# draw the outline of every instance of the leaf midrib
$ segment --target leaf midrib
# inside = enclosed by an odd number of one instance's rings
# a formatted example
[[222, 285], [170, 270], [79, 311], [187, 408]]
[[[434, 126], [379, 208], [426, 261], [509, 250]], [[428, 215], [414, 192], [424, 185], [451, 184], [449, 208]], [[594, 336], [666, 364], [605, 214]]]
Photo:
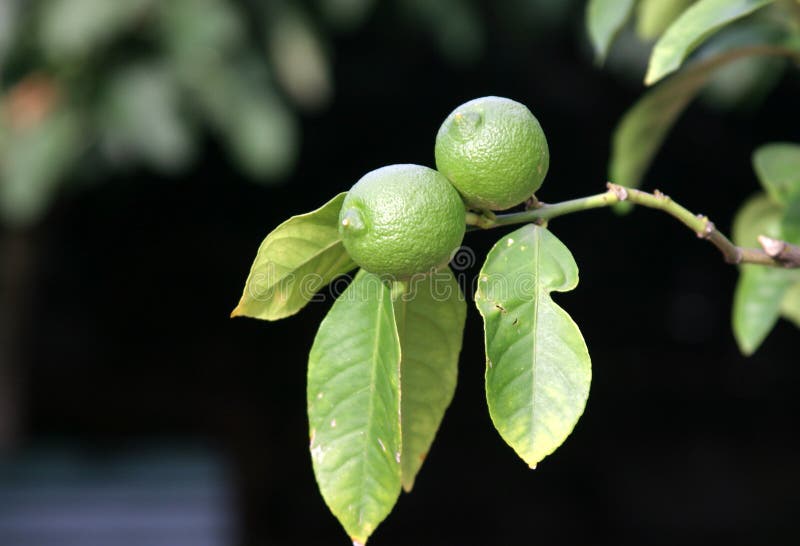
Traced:
[[535, 282], [537, 287], [534, 302], [534, 308], [532, 330], [533, 333], [531, 346], [532, 350], [531, 385], [531, 409], [530, 413], [531, 425], [531, 449], [533, 449], [534, 438], [535, 434], [534, 430], [535, 426], [536, 378], [537, 359], [536, 346], [536, 341], [538, 336], [539, 314], [539, 307], [541, 295], [540, 256], [541, 246], [540, 231], [534, 227], [534, 266]]
[[405, 337], [409, 311], [410, 307], [404, 297], [400, 296], [393, 304], [397, 303], [399, 308], [401, 308], [401, 315], [402, 321], [398, 321], [398, 312], [393, 312], [400, 345], [401, 356], [400, 359], [400, 399], [398, 402], [400, 410], [400, 423], [401, 427], [400, 432], [401, 443], [400, 450], [401, 455], [400, 468], [401, 487], [406, 487], [406, 484], [413, 485], [415, 474], [413, 469], [411, 469], [411, 476], [407, 476], [405, 465], [407, 460], [413, 460], [410, 456], [406, 458], [407, 452], [407, 447], [413, 444], [411, 437], [407, 438], [403, 438], [404, 431], [407, 431], [402, 420], [405, 413], [402, 406], [403, 400], [402, 394], [403, 390], [402, 380], [403, 374], [403, 368], [408, 365], [411, 360], [408, 355], [404, 355], [403, 346], [403, 341]]
[[[316, 251], [307, 259], [290, 269], [287, 268], [288, 271], [282, 275], [276, 278], [275, 282], [266, 287], [267, 290], [275, 286], [281, 282], [291, 273], [312, 262], [336, 246], [343, 243], [341, 239], [336, 239], [336, 240], [328, 244]], [[303, 239], [299, 237], [285, 237], [283, 240], [290, 238]], [[277, 262], [273, 261], [276, 265], [286, 266]]]
[[[367, 427], [368, 431], [373, 431], [374, 404], [377, 391], [374, 387], [380, 343], [382, 336], [382, 330], [380, 326], [386, 294], [386, 290], [381, 288], [378, 309], [376, 316], [375, 330], [376, 332], [374, 339], [369, 387], [370, 393], [367, 417]], [[359, 508], [357, 523], [360, 530], [363, 530], [363, 519], [367, 496], [371, 497], [366, 490], [367, 459], [369, 448], [372, 442], [371, 434], [366, 434], [362, 452], [361, 463], [362, 468], [361, 475], [360, 499], [362, 499]]]

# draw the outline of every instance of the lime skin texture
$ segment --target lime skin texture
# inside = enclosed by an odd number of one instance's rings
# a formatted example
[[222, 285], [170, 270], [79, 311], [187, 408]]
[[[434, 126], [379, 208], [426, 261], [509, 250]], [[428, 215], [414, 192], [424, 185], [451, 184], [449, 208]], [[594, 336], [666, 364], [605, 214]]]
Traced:
[[456, 108], [446, 119], [441, 126], [436, 137], [435, 154], [437, 169], [444, 174], [459, 191], [470, 208], [478, 210], [504, 210], [528, 200], [540, 187], [549, 169], [549, 151], [545, 135], [537, 119], [525, 105], [507, 98], [488, 96], [469, 101]]
[[379, 168], [364, 175], [349, 191], [343, 203], [339, 218], [339, 231], [345, 248], [355, 262], [364, 269], [375, 274], [403, 279], [419, 273], [427, 273], [448, 263], [452, 255], [461, 244], [465, 231], [465, 206], [458, 192], [442, 174], [427, 167], [411, 164], [400, 164]]

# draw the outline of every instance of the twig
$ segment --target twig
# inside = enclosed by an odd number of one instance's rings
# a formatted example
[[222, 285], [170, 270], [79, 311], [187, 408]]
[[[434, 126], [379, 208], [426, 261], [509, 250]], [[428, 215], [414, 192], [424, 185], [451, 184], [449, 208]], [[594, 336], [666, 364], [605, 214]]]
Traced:
[[553, 204], [538, 203], [536, 208], [519, 212], [499, 215], [467, 213], [467, 224], [482, 229], [489, 229], [509, 225], [534, 222], [545, 222], [553, 218], [585, 210], [607, 207], [625, 201], [648, 208], [664, 211], [678, 220], [694, 232], [699, 238], [707, 240], [719, 249], [727, 263], [734, 264], [750, 263], [785, 268], [800, 268], [800, 248], [785, 241], [777, 240], [762, 236], [758, 238], [762, 249], [738, 247], [718, 230], [708, 217], [694, 214], [668, 196], [657, 190], [652, 193], [625, 187], [609, 182], [607, 186], [608, 190], [603, 193]]

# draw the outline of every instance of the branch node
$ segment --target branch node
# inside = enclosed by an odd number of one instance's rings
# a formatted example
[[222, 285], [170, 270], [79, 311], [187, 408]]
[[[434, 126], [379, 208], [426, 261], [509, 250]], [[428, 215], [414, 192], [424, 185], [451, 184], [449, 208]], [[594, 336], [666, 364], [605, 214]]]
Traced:
[[544, 204], [540, 202], [534, 194], [525, 201], [524, 210], [528, 210], [540, 208]]
[[709, 217], [702, 214], [696, 214], [695, 216], [702, 224], [702, 228], [698, 231], [694, 232], [696, 233], [698, 239], [710, 239], [712, 234], [718, 229], [714, 226], [714, 222], [713, 222], [707, 218]]
[[627, 200], [629, 196], [627, 190], [622, 186], [607, 181], [606, 187], [611, 191], [612, 191], [620, 202]]
[[696, 233], [697, 237], [701, 239], [709, 239], [716, 230], [714, 223], [705, 215], [698, 214], [696, 216], [703, 224], [702, 230]]
[[669, 196], [660, 191], [660, 190], [656, 189], [653, 193], [654, 197], [658, 200], [665, 201], [669, 201], [671, 200]]
[[727, 254], [723, 253], [725, 258], [726, 263], [730, 264], [735, 265], [741, 264], [744, 256], [741, 248], [737, 246], [731, 253]]

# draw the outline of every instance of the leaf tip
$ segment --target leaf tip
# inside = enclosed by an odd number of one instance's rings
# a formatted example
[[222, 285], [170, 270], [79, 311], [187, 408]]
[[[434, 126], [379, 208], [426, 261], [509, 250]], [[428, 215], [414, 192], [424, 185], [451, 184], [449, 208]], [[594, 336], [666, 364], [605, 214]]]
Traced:
[[529, 470], [536, 470], [538, 465], [546, 456], [539, 453], [535, 453], [527, 455], [529, 456], [523, 459], [528, 466]]
[[751, 357], [756, 351], [758, 347], [756, 344], [740, 340], [739, 339], [737, 344], [740, 352], [744, 357]]
[[605, 53], [597, 49], [595, 54], [594, 63], [595, 67], [599, 69], [603, 67], [605, 63], [606, 57]]
[[762, 343], [763, 339], [755, 339], [746, 332], [741, 331], [742, 329], [734, 324], [734, 337], [738, 348], [741, 354], [746, 357], [749, 357], [753, 355]]

